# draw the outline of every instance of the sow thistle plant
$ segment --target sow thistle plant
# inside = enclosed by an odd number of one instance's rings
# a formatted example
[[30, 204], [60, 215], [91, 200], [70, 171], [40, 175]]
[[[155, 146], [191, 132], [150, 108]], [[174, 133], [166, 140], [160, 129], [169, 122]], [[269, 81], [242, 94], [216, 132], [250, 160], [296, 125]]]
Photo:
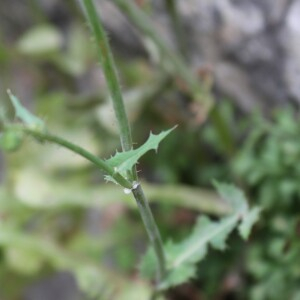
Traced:
[[233, 230], [237, 227], [243, 239], [248, 239], [251, 228], [258, 218], [260, 209], [256, 207], [250, 210], [243, 192], [231, 185], [214, 182], [214, 184], [221, 197], [231, 208], [231, 213], [217, 221], [212, 221], [209, 217], [203, 216], [199, 217], [193, 230], [190, 235], [178, 244], [170, 240], [164, 244], [136, 171], [136, 164], [141, 157], [151, 150], [157, 151], [159, 144], [170, 134], [174, 131], [175, 127], [157, 134], [150, 133], [148, 140], [141, 146], [135, 149], [133, 148], [130, 128], [126, 114], [124, 103], [114, 62], [105, 32], [92, 0], [82, 0], [81, 3], [85, 11], [85, 14], [96, 41], [99, 57], [111, 96], [120, 134], [122, 151], [116, 153], [109, 159], [101, 159], [78, 145], [51, 133], [44, 121], [27, 110], [21, 103], [15, 95], [8, 91], [8, 95], [15, 110], [15, 121], [12, 122], [2, 114], [3, 129], [0, 138], [1, 149], [8, 151], [15, 151], [20, 147], [25, 137], [31, 137], [40, 143], [50, 142], [59, 145], [87, 159], [103, 172], [107, 181], [113, 182], [122, 188], [126, 194], [132, 194], [137, 205], [150, 242], [150, 246], [140, 265], [140, 269], [143, 276], [150, 279], [155, 279], [155, 285], [153, 295], [153, 299], [172, 286], [176, 286], [189, 280], [195, 276], [197, 263], [205, 257], [209, 247], [223, 251], [226, 247], [226, 239]]

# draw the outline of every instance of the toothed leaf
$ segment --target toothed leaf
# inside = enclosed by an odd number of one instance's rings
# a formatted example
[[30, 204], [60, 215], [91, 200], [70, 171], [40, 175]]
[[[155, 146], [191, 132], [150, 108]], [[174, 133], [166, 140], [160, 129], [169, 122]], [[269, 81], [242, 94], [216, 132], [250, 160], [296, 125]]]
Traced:
[[130, 171], [133, 167], [144, 154], [151, 150], [153, 150], [157, 151], [159, 144], [175, 127], [171, 129], [163, 132], [157, 135], [150, 133], [150, 135], [148, 139], [143, 145], [136, 149], [124, 152], [118, 152], [111, 158], [106, 161], [111, 167], [115, 168], [116, 172], [118, 172], [124, 175], [125, 175], [127, 171]]
[[[219, 193], [224, 200], [228, 202], [232, 207], [232, 213], [228, 216], [223, 218], [219, 221], [213, 221], [204, 216], [199, 217], [191, 235], [179, 243], [174, 243], [170, 240], [165, 246], [167, 260], [168, 274], [165, 280], [161, 283], [160, 288], [163, 289], [186, 282], [195, 276], [196, 270], [196, 264], [203, 259], [204, 259], [209, 248], [209, 246], [217, 250], [222, 250], [226, 249], [226, 241], [232, 231], [238, 226], [241, 220], [239, 228], [241, 234], [244, 238], [248, 237], [250, 231], [252, 226], [258, 217], [259, 209], [255, 208], [249, 212], [247, 201], [242, 191], [232, 185], [215, 183]], [[143, 274], [152, 277], [154, 276], [157, 269], [157, 263], [152, 249], [144, 258], [141, 269]]]

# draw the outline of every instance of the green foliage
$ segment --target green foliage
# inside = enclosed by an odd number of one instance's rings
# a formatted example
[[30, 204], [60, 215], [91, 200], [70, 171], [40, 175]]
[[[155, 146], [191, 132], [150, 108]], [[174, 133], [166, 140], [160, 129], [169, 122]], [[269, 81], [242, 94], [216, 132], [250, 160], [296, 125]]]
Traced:
[[[242, 191], [232, 185], [216, 183], [214, 183], [221, 197], [231, 205], [232, 213], [228, 216], [223, 218], [218, 222], [210, 220], [208, 217], [204, 216], [199, 217], [194, 228], [192, 233], [184, 240], [179, 243], [174, 243], [170, 240], [165, 246], [167, 256], [168, 274], [165, 280], [160, 284], [159, 288], [164, 289], [181, 284], [196, 276], [196, 266], [198, 262], [205, 258], [209, 246], [218, 250], [226, 250], [226, 240], [231, 232], [237, 227], [241, 235], [244, 239], [248, 238], [251, 229], [258, 218], [260, 209], [256, 208], [249, 210], [247, 202]], [[144, 276], [149, 277], [153, 277], [157, 268], [153, 252], [150, 248], [141, 265], [141, 271]]]
[[[299, 123], [295, 118], [292, 110], [286, 109], [287, 110], [278, 111], [273, 122], [269, 123], [261, 119], [257, 119], [258, 125], [252, 132], [246, 144], [243, 148], [233, 166], [236, 173], [249, 183], [252, 187], [263, 184], [263, 188], [259, 189], [258, 197], [263, 201], [264, 206], [270, 208], [276, 206], [284, 209], [288, 207], [292, 198], [300, 195], [300, 189], [298, 183], [298, 179], [300, 176], [300, 170], [295, 163], [299, 157], [300, 153], [300, 147], [297, 140], [300, 133], [298, 125]], [[274, 203], [274, 199], [279, 197], [282, 199]]]
[[98, 158], [84, 149], [59, 137], [52, 135], [45, 130], [45, 125], [43, 121], [31, 113], [21, 105], [20, 101], [8, 90], [8, 93], [15, 109], [16, 116], [22, 121], [24, 126], [14, 127], [14, 125], [9, 123], [5, 124], [6, 128], [1, 140], [2, 148], [8, 150], [13, 150], [19, 146], [22, 140], [16, 138], [21, 137], [26, 133], [31, 135], [39, 140], [52, 142], [64, 147], [84, 157], [92, 162], [107, 174], [106, 179], [115, 183], [119, 184], [127, 189], [130, 193], [132, 188], [137, 184], [135, 181], [131, 182], [126, 177], [144, 154], [151, 150], [157, 150], [159, 144], [175, 127], [158, 135], [150, 134], [149, 139], [140, 147], [134, 150], [126, 151], [119, 153], [117, 152], [115, 156], [110, 159], [105, 161]]
[[121, 173], [124, 177], [127, 172], [132, 170], [133, 166], [135, 166], [140, 158], [148, 152], [148, 151], [153, 150], [157, 151], [160, 143], [169, 134], [175, 129], [173, 128], [156, 135], [151, 133], [147, 141], [143, 145], [136, 149], [128, 151], [122, 152], [118, 152], [111, 158], [106, 161], [115, 171]]
[[291, 108], [285, 108], [274, 113], [273, 119], [268, 121], [257, 114], [253, 120], [257, 126], [250, 130], [249, 136], [232, 165], [233, 170], [251, 190], [257, 202], [264, 210], [264, 217], [260, 223], [261, 229], [249, 247], [247, 261], [247, 271], [253, 276], [255, 283], [250, 289], [251, 300], [271, 299], [296, 299], [299, 289], [298, 284], [300, 276], [300, 270], [298, 266], [298, 258], [300, 254], [298, 230], [300, 205], [298, 201], [300, 194], [299, 184], [300, 174], [297, 162], [300, 156], [300, 145], [299, 141], [300, 131], [298, 115]]

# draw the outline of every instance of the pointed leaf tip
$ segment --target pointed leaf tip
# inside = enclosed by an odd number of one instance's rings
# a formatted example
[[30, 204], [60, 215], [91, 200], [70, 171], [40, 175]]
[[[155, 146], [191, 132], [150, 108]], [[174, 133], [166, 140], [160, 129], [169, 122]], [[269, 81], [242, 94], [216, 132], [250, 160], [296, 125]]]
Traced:
[[147, 141], [141, 146], [139, 148], [124, 152], [117, 152], [114, 156], [107, 160], [108, 164], [122, 174], [126, 174], [126, 172], [131, 170], [135, 164], [137, 164], [139, 159], [150, 150], [155, 150], [156, 152], [161, 141], [169, 135], [176, 127], [171, 128], [171, 129], [164, 131], [157, 135], [156, 135], [151, 132]]

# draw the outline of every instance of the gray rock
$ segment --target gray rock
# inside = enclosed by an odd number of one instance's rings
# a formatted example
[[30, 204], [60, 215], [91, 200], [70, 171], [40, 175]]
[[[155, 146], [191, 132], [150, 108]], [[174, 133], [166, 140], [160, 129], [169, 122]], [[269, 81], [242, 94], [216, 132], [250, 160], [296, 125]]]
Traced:
[[[260, 104], [263, 109], [288, 102], [300, 103], [300, 0], [185, 0], [178, 3], [184, 29], [189, 63], [192, 69], [197, 70], [209, 66], [215, 78], [215, 87], [220, 95], [229, 96], [242, 108], [248, 111], [255, 105]], [[145, 56], [144, 40], [137, 29], [128, 20], [113, 4], [111, 0], [98, 0], [96, 3], [109, 33], [110, 39], [115, 49], [129, 57]], [[15, 0], [10, 1], [0, 1], [0, 20], [5, 36], [12, 39], [33, 23], [30, 7]], [[158, 0], [152, 0], [154, 26], [168, 44], [175, 49], [176, 41], [172, 27], [164, 6], [164, 1]], [[57, 26], [65, 27], [71, 19], [72, 14], [68, 12], [68, 5], [58, 0], [42, 0], [37, 2], [39, 6]], [[229, 82], [229, 78], [235, 78], [236, 82]], [[14, 11], [13, 15], [8, 12]]]
[[[262, 108], [267, 108], [271, 105], [283, 104], [290, 100], [300, 104], [300, 1], [282, 0], [186, 0], [178, 2], [186, 34], [185, 36], [188, 49], [189, 62], [192, 68], [196, 70], [209, 65], [216, 79], [216, 88], [220, 93], [233, 99], [242, 109], [251, 110], [255, 105], [260, 104]], [[106, 8], [108, 0], [99, 1], [106, 25], [114, 32], [114, 36], [123, 40], [130, 40], [130, 47], [137, 49], [142, 53], [141, 44], [134, 43], [128, 36], [134, 32], [137, 37], [137, 31], [124, 23], [120, 26], [112, 26], [113, 21], [109, 16], [109, 12]], [[153, 7], [156, 11], [153, 15], [154, 23], [159, 33], [166, 37], [170, 45], [174, 47], [174, 39], [170, 24], [166, 19], [167, 15], [162, 1], [153, 0]], [[126, 43], [123, 44], [126, 49]]]

